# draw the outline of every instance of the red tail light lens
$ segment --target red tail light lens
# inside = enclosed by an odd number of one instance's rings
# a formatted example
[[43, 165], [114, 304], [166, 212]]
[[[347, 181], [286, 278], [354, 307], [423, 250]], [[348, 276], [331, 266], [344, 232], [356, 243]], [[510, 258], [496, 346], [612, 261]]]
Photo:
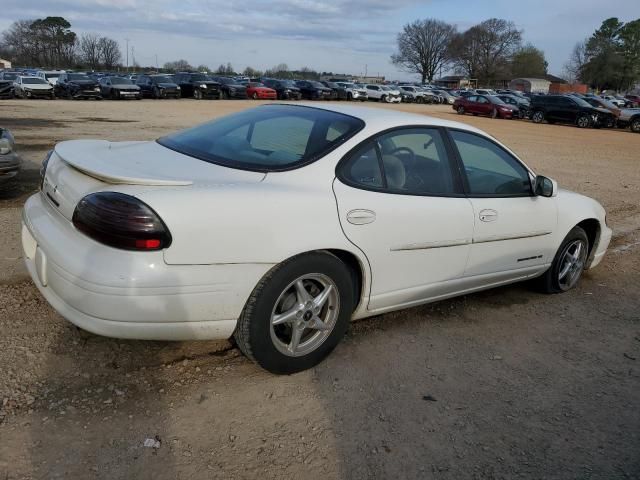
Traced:
[[74, 226], [91, 238], [106, 245], [121, 249], [147, 251], [160, 250], [168, 247], [171, 243], [171, 236], [166, 226], [155, 212], [147, 204], [132, 196], [115, 192], [98, 192], [84, 197], [77, 205], [72, 218]]

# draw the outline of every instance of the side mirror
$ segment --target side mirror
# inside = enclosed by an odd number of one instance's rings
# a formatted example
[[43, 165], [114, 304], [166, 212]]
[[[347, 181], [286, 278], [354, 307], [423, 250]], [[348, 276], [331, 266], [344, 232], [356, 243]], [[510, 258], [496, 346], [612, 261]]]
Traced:
[[557, 186], [557, 182], [547, 177], [541, 176], [540, 175], [535, 177], [534, 184], [534, 192], [536, 196], [551, 197], [556, 196], [558, 188]]

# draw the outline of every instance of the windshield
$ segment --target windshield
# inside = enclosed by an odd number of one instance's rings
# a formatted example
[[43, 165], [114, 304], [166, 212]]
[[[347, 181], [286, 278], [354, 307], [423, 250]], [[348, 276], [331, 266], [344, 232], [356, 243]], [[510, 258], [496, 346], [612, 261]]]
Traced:
[[265, 85], [261, 83], [257, 82], [249, 82], [248, 85], [250, 87], [256, 88], [261, 87], [265, 87]]
[[45, 80], [40, 78], [34, 77], [22, 77], [22, 83], [25, 84], [43, 84], [50, 85]]
[[112, 84], [123, 85], [129, 85], [134, 83], [130, 80], [126, 78], [120, 77], [112, 77], [111, 80]]
[[202, 74], [194, 74], [189, 76], [190, 81], [209, 81], [209, 79], [206, 75]]
[[579, 97], [572, 96], [571, 98], [580, 106], [583, 107], [593, 107], [588, 102], [583, 99]]
[[156, 83], [173, 83], [173, 82], [169, 77], [165, 76], [155, 76], [150, 78]]
[[228, 85], [232, 84], [236, 84], [236, 81], [232, 80], [234, 79], [227, 78], [221, 77], [223, 78], [217, 78], [217, 81], [223, 84]]
[[58, 78], [60, 75], [60, 73], [46, 73], [45, 76], [46, 79]]
[[286, 87], [297, 87], [296, 83], [292, 80], [280, 80], [281, 85], [282, 85]]
[[316, 88], [327, 88], [324, 85], [317, 81], [309, 81], [309, 83], [310, 85]]
[[497, 97], [496, 96], [488, 95], [487, 98], [494, 104], [502, 105], [506, 105], [506, 103], [504, 101]]
[[330, 111], [309, 107], [285, 105], [274, 105], [254, 108], [158, 139], [159, 144], [176, 151], [212, 163], [235, 168], [267, 172], [284, 170], [305, 164], [316, 160], [346, 141], [364, 127], [364, 122], [360, 119]]

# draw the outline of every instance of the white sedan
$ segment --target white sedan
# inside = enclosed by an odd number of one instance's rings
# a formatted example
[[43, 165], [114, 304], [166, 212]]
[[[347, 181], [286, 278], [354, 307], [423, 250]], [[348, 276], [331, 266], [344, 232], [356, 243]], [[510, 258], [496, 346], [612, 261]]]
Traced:
[[507, 148], [483, 132], [465, 124], [387, 110], [348, 106], [268, 105], [251, 109], [149, 142], [68, 141], [57, 144], [43, 165], [42, 190], [26, 201], [23, 218], [22, 239], [27, 268], [41, 293], [59, 313], [81, 328], [98, 334], [124, 338], [178, 340], [235, 338], [243, 353], [271, 372], [290, 373], [317, 365], [338, 343], [352, 320], [536, 277], [545, 292], [564, 292], [575, 286], [583, 270], [599, 264], [612, 237], [601, 204], [590, 198], [558, 188], [554, 181], [534, 173]]
[[39, 77], [31, 76], [18, 76], [14, 81], [14, 95], [19, 98], [42, 98], [53, 99], [55, 98], [53, 86], [47, 81]]

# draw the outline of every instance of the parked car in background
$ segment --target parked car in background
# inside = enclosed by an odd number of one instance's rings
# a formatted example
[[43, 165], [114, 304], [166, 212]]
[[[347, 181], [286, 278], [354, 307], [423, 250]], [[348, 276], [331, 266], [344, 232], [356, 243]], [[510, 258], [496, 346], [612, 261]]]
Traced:
[[104, 98], [119, 99], [135, 99], [139, 100], [142, 99], [142, 95], [140, 87], [132, 82], [134, 81], [124, 77], [114, 76], [105, 76], [100, 78], [99, 82], [101, 89], [101, 93]]
[[382, 85], [381, 87], [383, 91], [387, 92], [386, 103], [401, 103], [402, 99], [401, 97], [400, 90], [396, 86], [392, 85]]
[[601, 98], [608, 101], [616, 106], [621, 108], [625, 106], [626, 102], [624, 99], [619, 99], [617, 96], [608, 94], [607, 94], [600, 95], [600, 99]]
[[149, 97], [157, 99], [168, 98], [181, 98], [181, 87], [166, 75], [137, 75], [136, 85], [140, 86], [141, 93], [143, 97]]
[[74, 73], [66, 72], [60, 74], [54, 88], [55, 95], [62, 98], [77, 99], [94, 99], [101, 100], [100, 86], [97, 81], [82, 73]]
[[358, 87], [355, 83], [349, 82], [336, 82], [336, 84], [342, 88], [346, 94], [346, 100], [354, 100], [365, 101], [368, 99], [368, 95], [366, 89]]
[[492, 95], [494, 96], [498, 93], [492, 89], [475, 89], [475, 93], [481, 95]]
[[621, 112], [621, 108], [617, 105], [603, 98], [599, 97], [585, 97], [584, 100], [592, 106], [598, 108], [607, 110], [612, 113], [614, 117], [609, 119], [609, 120], [605, 126], [611, 128], [615, 126], [617, 122], [617, 118], [619, 117]]
[[213, 79], [202, 73], [194, 73], [182, 72], [174, 75], [170, 80], [174, 83], [180, 86], [181, 98], [187, 98], [191, 97], [198, 100], [207, 99], [218, 99], [222, 98], [222, 88], [220, 80]]
[[5, 80], [0, 78], [0, 98], [13, 98], [14, 96], [14, 81], [12, 80]]
[[342, 105], [266, 105], [236, 113], [150, 142], [68, 141], [58, 143], [42, 165], [42, 188], [26, 200], [22, 216], [22, 246], [26, 268], [42, 296], [68, 321], [95, 334], [132, 339], [167, 340], [225, 339], [232, 336], [245, 355], [273, 373], [289, 374], [318, 365], [339, 343], [353, 320], [534, 278], [544, 293], [564, 293], [576, 287], [584, 270], [596, 267], [604, 257], [612, 235], [604, 209], [596, 200], [559, 188], [554, 180], [535, 173], [494, 137], [468, 125], [415, 114]]
[[511, 119], [518, 116], [518, 108], [505, 103], [500, 99], [493, 95], [472, 95], [468, 97], [460, 97], [455, 100], [453, 108], [458, 114], [486, 115], [492, 118], [498, 118]]
[[347, 100], [347, 95], [346, 90], [341, 87], [335, 82], [321, 81], [320, 83], [326, 87], [332, 90], [331, 100]]
[[22, 74], [21, 72], [13, 71], [2, 71], [4, 72], [0, 72], [0, 80], [11, 81], [11, 82], [15, 81], [16, 78]]
[[514, 107], [518, 109], [518, 117], [521, 119], [528, 118], [530, 111], [530, 104], [529, 100], [515, 95], [509, 94], [499, 94], [495, 96], [505, 103]]
[[629, 103], [632, 108], [640, 107], [640, 95], [636, 94], [629, 94], [625, 96], [625, 98]]
[[317, 81], [305, 80], [296, 80], [296, 85], [300, 90], [303, 99], [312, 100], [330, 100], [332, 97], [332, 90], [326, 87]]
[[425, 98], [424, 93], [418, 90], [415, 86], [405, 85], [399, 85], [399, 89], [401, 96], [401, 101], [408, 103], [424, 103]]
[[44, 71], [46, 70], [41, 70], [36, 73], [36, 76], [45, 80], [53, 86], [56, 84], [59, 77], [62, 73], [66, 73], [65, 70], [52, 70]]
[[266, 86], [275, 90], [277, 94], [277, 99], [282, 100], [300, 100], [302, 97], [301, 91], [293, 80], [285, 80], [265, 78], [262, 81]]
[[38, 98], [55, 99], [54, 87], [44, 79], [34, 76], [18, 76], [13, 83], [14, 95], [19, 98], [29, 98], [27, 99]]
[[225, 77], [213, 77], [213, 80], [219, 82], [220, 86], [220, 99], [243, 99], [247, 98], [247, 92], [246, 85], [241, 83], [233, 78]]
[[629, 127], [632, 132], [636, 133], [640, 133], [640, 108], [629, 108], [625, 109], [621, 109], [620, 114], [617, 119], [617, 123], [619, 127], [624, 128]]
[[457, 97], [453, 95], [447, 91], [439, 89], [434, 89], [433, 92], [434, 93], [442, 97], [443, 99], [443, 103], [448, 103], [446, 104], [453, 105]]
[[542, 123], [545, 119], [549, 124], [558, 123], [563, 123], [574, 124], [580, 128], [597, 127], [606, 126], [616, 119], [612, 113], [605, 109], [594, 107], [584, 99], [575, 96], [565, 95], [542, 95], [540, 96], [533, 96], [531, 104], [531, 120], [536, 123]]
[[247, 96], [254, 99], [270, 99], [274, 100], [277, 99], [277, 92], [273, 89], [266, 86], [260, 82], [249, 82], [246, 84], [247, 88]]
[[15, 141], [13, 136], [9, 130], [2, 127], [0, 127], [0, 188], [18, 175], [21, 165], [21, 160], [15, 149]]

